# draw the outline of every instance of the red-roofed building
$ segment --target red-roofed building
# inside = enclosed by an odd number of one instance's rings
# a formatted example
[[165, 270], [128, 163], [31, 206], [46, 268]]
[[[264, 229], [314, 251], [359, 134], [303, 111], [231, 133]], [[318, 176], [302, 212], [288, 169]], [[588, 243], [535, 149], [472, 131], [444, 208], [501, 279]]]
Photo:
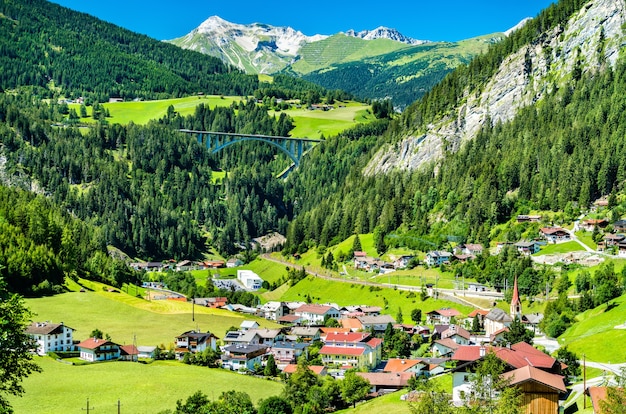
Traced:
[[[327, 369], [325, 366], [315, 365], [309, 365], [308, 368], [316, 374], [320, 376], [324, 376], [327, 375]], [[289, 375], [295, 373], [297, 370], [298, 365], [296, 364], [289, 364], [281, 371], [285, 374]]]
[[571, 239], [569, 232], [559, 227], [547, 227], [542, 229], [541, 227], [540, 232], [547, 241], [553, 243], [557, 243], [567, 241]]
[[526, 414], [544, 413], [559, 413], [559, 395], [566, 392], [562, 376], [549, 373], [534, 367], [528, 365], [505, 373], [501, 376], [510, 381], [510, 386], [516, 386], [521, 390], [522, 396], [522, 402], [521, 406]]
[[415, 373], [420, 372], [424, 365], [420, 359], [391, 358], [390, 358], [383, 369], [383, 372], [394, 373], [399, 373], [406, 372]]
[[120, 357], [120, 348], [118, 344], [104, 339], [90, 338], [79, 343], [77, 346], [80, 352], [80, 359], [91, 362], [100, 361], [115, 360]]
[[326, 318], [340, 319], [340, 314], [339, 310], [331, 306], [314, 304], [304, 304], [295, 310], [294, 314], [300, 317], [303, 324], [319, 325], [323, 325]]
[[120, 358], [123, 360], [136, 362], [138, 359], [139, 351], [135, 345], [129, 344], [131, 345], [121, 345], [120, 348]]
[[322, 357], [323, 364], [327, 366], [331, 365], [336, 366], [348, 366], [354, 368], [361, 368], [365, 367], [370, 368], [375, 366], [381, 361], [382, 355], [382, 340], [378, 338], [370, 338], [370, 333], [356, 332], [350, 332], [346, 333], [330, 333], [326, 335], [325, 345], [320, 349], [319, 353]]
[[585, 390], [585, 394], [589, 395], [591, 399], [594, 414], [603, 414], [602, 406], [602, 402], [607, 400], [608, 391], [608, 387], [589, 387]]
[[339, 321], [343, 327], [352, 331], [358, 331], [363, 330], [363, 326], [361, 322], [361, 321], [356, 318], [343, 318], [339, 320]]
[[[477, 364], [481, 360], [489, 353], [493, 353], [506, 364], [505, 372], [515, 371], [527, 367], [533, 368], [520, 371], [516, 374], [517, 381], [520, 385], [526, 381], [530, 381], [534, 383], [540, 383], [553, 389], [552, 393], [556, 392], [556, 398], [553, 394], [549, 398], [558, 400], [558, 394], [563, 387], [563, 378], [560, 374], [562, 365], [555, 359], [524, 342], [520, 342], [509, 347], [462, 346], [455, 351], [451, 359], [457, 361], [457, 367], [453, 373], [453, 401], [457, 404], [463, 403], [463, 396], [471, 392], [471, 378]], [[524, 393], [534, 387], [538, 389], [539, 385], [535, 384], [526, 388], [521, 387]], [[523, 397], [529, 401], [535, 401], [536, 396], [530, 395]], [[527, 411], [527, 413], [546, 412], [557, 412], [555, 411]], [[536, 370], [542, 372], [537, 374]]]
[[451, 318], [455, 318], [461, 315], [459, 311], [453, 308], [443, 308], [445, 309], [434, 310], [427, 313], [427, 324], [451, 324]]

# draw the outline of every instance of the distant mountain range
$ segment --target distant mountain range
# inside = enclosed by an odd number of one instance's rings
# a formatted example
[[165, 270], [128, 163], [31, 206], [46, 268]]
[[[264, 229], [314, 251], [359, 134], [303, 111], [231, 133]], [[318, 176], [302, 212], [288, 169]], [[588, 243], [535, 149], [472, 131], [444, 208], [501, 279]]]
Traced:
[[242, 69], [248, 73], [267, 74], [286, 73], [307, 79], [330, 89], [343, 89], [360, 97], [373, 99], [392, 98], [395, 104], [401, 107], [406, 106], [420, 97], [457, 65], [469, 62], [476, 54], [484, 52], [489, 45], [502, 39], [507, 34], [497, 33], [457, 42], [435, 42], [413, 39], [404, 35], [397, 30], [384, 27], [357, 32], [350, 30], [329, 36], [321, 35], [308, 36], [289, 27], [279, 27], [258, 23], [244, 25], [229, 22], [217, 16], [212, 16], [187, 35], [168, 41], [178, 46], [221, 58], [225, 62]]

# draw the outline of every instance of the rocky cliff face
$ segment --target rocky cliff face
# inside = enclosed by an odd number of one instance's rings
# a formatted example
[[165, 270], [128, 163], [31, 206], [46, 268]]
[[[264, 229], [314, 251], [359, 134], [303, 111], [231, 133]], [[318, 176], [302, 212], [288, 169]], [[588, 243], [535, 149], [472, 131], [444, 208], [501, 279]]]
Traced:
[[418, 45], [428, 43], [428, 41], [414, 39], [404, 35], [396, 30], [381, 26], [373, 30], [367, 30], [356, 32], [353, 30], [348, 30], [345, 34], [349, 36], [360, 38], [365, 40], [384, 39], [388, 39], [412, 45]]
[[473, 138], [487, 119], [491, 119], [493, 123], [510, 121], [520, 108], [540, 100], [542, 96], [554, 83], [566, 83], [571, 77], [571, 72], [578, 59], [582, 64], [583, 70], [594, 70], [602, 58], [597, 53], [602, 31], [605, 39], [603, 57], [607, 64], [614, 65], [625, 41], [622, 26], [626, 21], [626, 7], [623, 0], [593, 0], [586, 5], [563, 26], [555, 28], [541, 37], [539, 41], [523, 47], [503, 61], [496, 73], [480, 92], [466, 90], [466, 102], [455, 109], [454, 113], [429, 126], [426, 133], [406, 136], [398, 143], [384, 147], [376, 154], [364, 170], [364, 174], [369, 175], [388, 172], [395, 169], [414, 170], [427, 163], [439, 161], [445, 151], [456, 151], [465, 141]]

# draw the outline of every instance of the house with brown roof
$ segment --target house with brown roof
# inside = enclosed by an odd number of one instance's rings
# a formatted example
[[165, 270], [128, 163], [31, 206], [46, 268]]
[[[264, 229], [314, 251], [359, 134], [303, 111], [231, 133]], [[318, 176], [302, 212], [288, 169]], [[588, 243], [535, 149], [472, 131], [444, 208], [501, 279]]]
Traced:
[[218, 338], [210, 332], [203, 333], [192, 330], [191, 331], [187, 331], [175, 338], [175, 345], [176, 343], [175, 353], [179, 360], [183, 358], [185, 353], [194, 353], [201, 352], [208, 348], [216, 350], [217, 346], [216, 342]]
[[235, 371], [249, 370], [251, 371], [255, 369], [255, 365], [261, 365], [263, 357], [268, 353], [268, 347], [264, 345], [230, 345], [223, 348], [224, 353], [220, 357], [223, 368]]
[[408, 372], [395, 373], [377, 372], [358, 372], [355, 374], [367, 380], [371, 386], [370, 392], [375, 393], [379, 395], [390, 392], [393, 392], [407, 387], [409, 380], [416, 375]]
[[395, 319], [390, 315], [384, 314], [382, 315], [370, 315], [358, 316], [357, 318], [360, 322], [363, 330], [372, 330], [376, 332], [384, 332], [386, 329], [388, 324], [392, 325], [396, 323]]
[[522, 397], [521, 407], [524, 409], [524, 414], [549, 413], [559, 413], [559, 395], [567, 392], [563, 380], [562, 376], [553, 374], [534, 367], [529, 365], [516, 369], [502, 374], [503, 378], [509, 381], [509, 386], [514, 386], [520, 389]]
[[35, 352], [39, 355], [45, 355], [49, 352], [56, 352], [58, 351], [65, 352], [74, 350], [73, 339], [73, 333], [74, 329], [66, 325], [62, 322], [58, 324], [47, 322], [33, 322], [25, 329], [25, 333], [33, 340], [36, 346]]
[[448, 358], [452, 356], [455, 352], [458, 349], [462, 346], [450, 338], [435, 340], [431, 346], [431, 354], [435, 357]]
[[120, 357], [120, 349], [119, 345], [109, 340], [96, 338], [89, 338], [79, 343], [77, 346], [80, 352], [80, 359], [91, 362], [99, 361], [116, 360]]
[[582, 226], [585, 230], [589, 232], [593, 232], [594, 228], [597, 227], [600, 229], [602, 229], [606, 228], [609, 224], [607, 220], [603, 219], [587, 219], [582, 222]]
[[450, 325], [447, 330], [443, 331], [441, 334], [441, 339], [449, 338], [458, 344], [463, 345], [470, 345], [470, 332], [460, 326], [456, 325]]
[[500, 308], [493, 308], [484, 318], [484, 324], [485, 334], [489, 336], [496, 332], [501, 330], [506, 327], [510, 326], [513, 321], [512, 317]]
[[120, 359], [126, 361], [130, 361], [134, 362], [138, 361], [138, 358], [140, 353], [138, 349], [135, 345], [131, 344], [127, 345], [122, 345], [118, 348], [120, 348]]
[[569, 232], [559, 227], [545, 227], [540, 229], [540, 232], [547, 241], [551, 243], [558, 243], [568, 241], [572, 239]]

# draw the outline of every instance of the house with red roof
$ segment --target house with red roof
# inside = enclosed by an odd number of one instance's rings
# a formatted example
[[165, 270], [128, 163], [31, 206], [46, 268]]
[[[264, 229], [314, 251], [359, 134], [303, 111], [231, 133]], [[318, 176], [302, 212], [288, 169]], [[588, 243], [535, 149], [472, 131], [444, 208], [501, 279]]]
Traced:
[[323, 326], [326, 319], [329, 318], [340, 319], [340, 314], [339, 310], [331, 306], [315, 304], [303, 304], [295, 310], [294, 314], [300, 317], [302, 324], [317, 325]]
[[[472, 377], [478, 363], [489, 353], [494, 353], [496, 357], [505, 363], [505, 376], [511, 381], [511, 385], [518, 386], [522, 390], [526, 413], [548, 412], [557, 413], [559, 393], [566, 391], [561, 373], [562, 365], [555, 359], [524, 342], [520, 342], [509, 347], [461, 346], [454, 353], [451, 359], [457, 361], [457, 366], [453, 372], [453, 401], [457, 406], [464, 403], [464, 395], [471, 393]], [[536, 411], [537, 406], [549, 406], [552, 411]]]
[[134, 362], [138, 361], [139, 353], [140, 353], [138, 349], [135, 345], [131, 344], [129, 345], [122, 345], [118, 348], [120, 348], [120, 359], [127, 361], [131, 361]]
[[91, 362], [99, 361], [116, 360], [120, 357], [120, 346], [113, 342], [105, 339], [93, 338], [89, 338], [79, 343], [77, 346], [80, 352], [80, 359]]
[[545, 239], [549, 242], [554, 243], [569, 241], [571, 238], [570, 233], [562, 228], [558, 227], [545, 227], [540, 229], [540, 232]]
[[[327, 375], [327, 369], [325, 366], [315, 365], [309, 365], [308, 368], [316, 374], [320, 376], [324, 376]], [[296, 364], [288, 364], [283, 370], [282, 372], [287, 375], [293, 374], [297, 371], [298, 365]]]
[[447, 325], [451, 323], [451, 319], [459, 317], [461, 314], [459, 311], [453, 308], [444, 308], [442, 309], [434, 310], [427, 313], [427, 323], [432, 325], [439, 324], [445, 324]]
[[331, 333], [327, 334], [324, 346], [320, 349], [319, 353], [325, 366], [330, 366], [354, 368], [371, 368], [377, 365], [382, 359], [382, 340], [378, 338], [373, 338], [368, 332], [349, 332], [345, 333]]

